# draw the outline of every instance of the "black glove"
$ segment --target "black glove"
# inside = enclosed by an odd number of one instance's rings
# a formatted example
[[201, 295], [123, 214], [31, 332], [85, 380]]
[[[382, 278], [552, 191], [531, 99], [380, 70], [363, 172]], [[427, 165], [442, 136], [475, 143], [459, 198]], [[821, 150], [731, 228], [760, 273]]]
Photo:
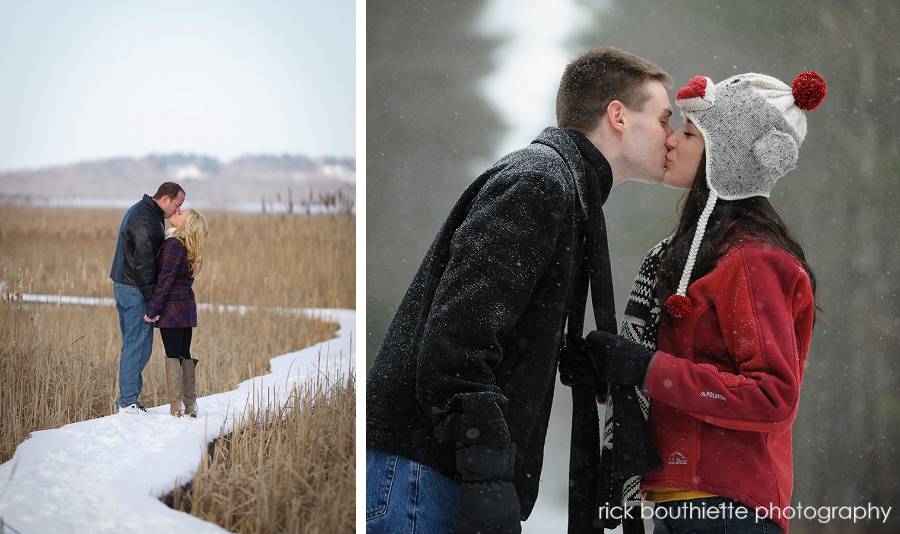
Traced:
[[511, 444], [509, 448], [500, 448], [481, 445], [472, 445], [459, 448], [456, 453], [457, 469], [461, 476], [460, 491], [460, 508], [457, 522], [452, 531], [453, 534], [519, 534], [521, 530], [519, 500], [514, 486], [511, 481], [515, 459], [515, 445]]
[[579, 337], [574, 339], [568, 339], [565, 346], [560, 349], [558, 370], [561, 383], [569, 387], [581, 386], [590, 388], [591, 392], [601, 403], [605, 402], [608, 385], [600, 380], [590, 355], [587, 344], [583, 338]]
[[573, 340], [568, 340], [566, 346], [562, 347], [559, 354], [559, 373], [560, 381], [565, 385], [569, 387], [578, 386], [589, 386], [595, 389], [598, 381], [596, 371], [591, 360], [586, 342], [580, 337]]
[[621, 336], [602, 331], [593, 331], [587, 336], [586, 340], [592, 360], [602, 380], [626, 386], [641, 386], [654, 353], [637, 343]]

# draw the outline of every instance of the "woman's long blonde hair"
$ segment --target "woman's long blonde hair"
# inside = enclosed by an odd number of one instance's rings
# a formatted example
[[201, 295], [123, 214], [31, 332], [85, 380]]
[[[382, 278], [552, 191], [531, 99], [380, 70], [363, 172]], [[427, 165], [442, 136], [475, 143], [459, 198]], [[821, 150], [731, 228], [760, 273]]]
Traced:
[[202, 251], [208, 232], [208, 224], [206, 218], [200, 212], [195, 209], [190, 209], [181, 224], [175, 228], [172, 236], [179, 240], [185, 247], [187, 251], [187, 260], [193, 276], [196, 277], [199, 273], [203, 264]]

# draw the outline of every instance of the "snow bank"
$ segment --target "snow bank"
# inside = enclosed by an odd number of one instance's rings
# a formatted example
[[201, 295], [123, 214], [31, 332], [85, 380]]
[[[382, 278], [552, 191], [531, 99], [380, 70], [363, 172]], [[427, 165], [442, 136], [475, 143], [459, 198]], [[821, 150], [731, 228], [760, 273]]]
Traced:
[[[295, 384], [315, 380], [319, 373], [326, 373], [333, 379], [355, 372], [355, 310], [316, 309], [302, 311], [308, 315], [341, 324], [336, 338], [306, 349], [273, 358], [269, 374], [242, 382], [235, 390], [198, 399], [199, 418], [177, 418], [168, 415], [168, 405], [149, 408], [147, 416], [115, 415], [64, 426], [58, 429], [37, 431], [17, 448], [13, 458], [0, 466], [0, 518], [18, 533], [157, 533], [161, 532], [224, 533], [224, 529], [167, 507], [157, 499], [175, 487], [176, 479], [183, 484], [191, 479], [207, 450], [207, 446], [221, 431], [230, 432], [234, 421], [244, 419], [248, 408], [269, 405], [276, 409], [286, 403], [287, 395]], [[92, 304], [107, 305], [103, 298]], [[40, 296], [30, 296], [29, 300], [40, 301]], [[46, 297], [49, 302], [57, 302], [57, 297]]]

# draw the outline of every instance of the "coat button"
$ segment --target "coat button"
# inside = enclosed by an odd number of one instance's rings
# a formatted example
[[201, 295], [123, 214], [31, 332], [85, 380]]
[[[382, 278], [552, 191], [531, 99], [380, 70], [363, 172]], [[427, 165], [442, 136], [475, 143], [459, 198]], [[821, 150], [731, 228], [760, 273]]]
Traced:
[[468, 429], [466, 433], [466, 437], [470, 439], [474, 439], [478, 437], [480, 435], [480, 431], [476, 428], [472, 428]]

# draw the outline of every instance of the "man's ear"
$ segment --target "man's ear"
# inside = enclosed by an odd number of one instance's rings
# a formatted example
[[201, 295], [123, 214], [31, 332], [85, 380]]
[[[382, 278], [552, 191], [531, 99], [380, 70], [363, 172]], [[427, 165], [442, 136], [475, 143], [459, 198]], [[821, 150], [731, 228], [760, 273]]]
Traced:
[[621, 102], [617, 100], [613, 100], [608, 106], [606, 110], [605, 119], [609, 125], [613, 130], [622, 133], [624, 130], [624, 118], [627, 110]]

